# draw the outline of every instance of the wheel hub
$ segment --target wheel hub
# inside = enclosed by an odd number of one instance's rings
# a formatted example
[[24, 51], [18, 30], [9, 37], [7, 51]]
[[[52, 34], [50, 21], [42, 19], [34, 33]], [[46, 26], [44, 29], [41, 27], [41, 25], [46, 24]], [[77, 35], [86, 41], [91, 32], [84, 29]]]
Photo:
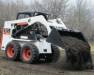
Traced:
[[11, 58], [14, 57], [15, 51], [14, 53], [14, 49], [12, 45], [10, 45], [7, 50], [7, 56]]
[[22, 54], [25, 61], [29, 61], [31, 59], [32, 55], [30, 49], [26, 48], [25, 50], [24, 48], [23, 54]]

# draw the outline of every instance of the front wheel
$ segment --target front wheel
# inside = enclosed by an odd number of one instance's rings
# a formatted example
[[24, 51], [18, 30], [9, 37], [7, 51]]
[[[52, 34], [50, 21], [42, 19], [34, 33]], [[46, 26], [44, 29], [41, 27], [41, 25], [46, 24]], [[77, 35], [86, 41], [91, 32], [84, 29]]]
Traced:
[[20, 56], [22, 61], [26, 63], [33, 63], [37, 62], [38, 58], [39, 60], [39, 55], [38, 50], [36, 46], [31, 44], [27, 45], [29, 44], [25, 44], [22, 49], [20, 55], [22, 56]]

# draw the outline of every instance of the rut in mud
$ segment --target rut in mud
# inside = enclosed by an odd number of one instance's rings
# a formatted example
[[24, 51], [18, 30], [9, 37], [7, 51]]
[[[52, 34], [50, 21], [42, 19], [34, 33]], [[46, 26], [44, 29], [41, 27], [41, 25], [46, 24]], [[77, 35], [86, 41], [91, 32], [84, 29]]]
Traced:
[[[94, 70], [81, 70], [83, 71], [71, 70], [65, 69], [65, 67], [64, 67], [66, 64], [64, 60], [67, 60], [63, 58], [65, 58], [65, 52], [62, 50], [60, 54], [60, 57], [58, 61], [54, 63], [44, 63], [44, 62], [36, 64], [29, 64], [23, 63], [20, 61], [13, 61], [7, 60], [3, 54], [1, 52], [0, 55], [1, 53], [0, 58], [0, 75], [80, 75], [78, 74], [83, 75], [93, 75], [94, 74]], [[93, 56], [93, 61], [94, 59], [94, 54]]]

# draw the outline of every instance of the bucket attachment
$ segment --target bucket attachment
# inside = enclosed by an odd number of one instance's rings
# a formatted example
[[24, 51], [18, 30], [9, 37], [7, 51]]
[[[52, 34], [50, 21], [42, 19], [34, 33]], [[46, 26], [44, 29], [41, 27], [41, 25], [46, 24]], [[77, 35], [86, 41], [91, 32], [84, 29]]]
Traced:
[[90, 47], [88, 43], [81, 32], [76, 32], [69, 30], [57, 30], [54, 28], [53, 28], [50, 34], [47, 39], [47, 42], [51, 43], [55, 45], [65, 49], [66, 54], [67, 62], [70, 62], [73, 67], [77, 69], [88, 68], [92, 68], [93, 64], [92, 66], [92, 60], [91, 56]]

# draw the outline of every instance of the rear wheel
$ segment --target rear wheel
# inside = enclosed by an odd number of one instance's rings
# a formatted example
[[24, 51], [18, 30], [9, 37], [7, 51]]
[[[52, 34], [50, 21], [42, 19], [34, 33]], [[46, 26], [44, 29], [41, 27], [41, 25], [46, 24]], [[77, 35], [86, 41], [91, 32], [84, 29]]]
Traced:
[[34, 63], [38, 61], [39, 57], [39, 55], [37, 47], [35, 45], [29, 44], [30, 45], [25, 44], [22, 49], [20, 55], [22, 56], [20, 56], [22, 61], [26, 63]]
[[20, 53], [19, 55], [20, 51], [21, 47], [20, 47], [19, 43], [18, 43], [14, 41], [13, 41], [9, 43], [6, 48], [5, 55], [6, 53], [6, 58], [11, 60], [15, 60], [19, 59]]

